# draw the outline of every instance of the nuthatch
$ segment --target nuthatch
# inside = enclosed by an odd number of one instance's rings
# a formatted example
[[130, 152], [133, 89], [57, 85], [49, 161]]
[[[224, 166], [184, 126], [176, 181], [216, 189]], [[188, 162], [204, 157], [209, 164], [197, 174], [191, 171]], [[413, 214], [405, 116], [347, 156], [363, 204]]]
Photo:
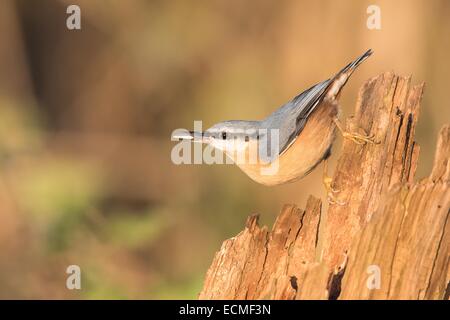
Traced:
[[[373, 137], [354, 133], [345, 132], [338, 119], [339, 107], [337, 100], [342, 89], [353, 72], [364, 60], [372, 54], [372, 49], [368, 51], [346, 66], [333, 77], [317, 84], [301, 93], [263, 120], [256, 121], [233, 120], [220, 122], [203, 132], [190, 132], [173, 137], [180, 139], [189, 139], [208, 144], [215, 148], [225, 152], [250, 178], [259, 183], [270, 186], [282, 184], [294, 181], [303, 177], [313, 170], [320, 162], [328, 157], [335, 137], [336, 127], [341, 131], [344, 137], [350, 139], [359, 144], [373, 143]], [[269, 167], [274, 161], [278, 161], [277, 171], [272, 174], [264, 173], [262, 169]], [[250, 150], [259, 150], [259, 161], [248, 161]], [[275, 152], [271, 139], [277, 138], [278, 148]], [[330, 181], [324, 181], [328, 189], [331, 189]], [[247, 159], [247, 161], [239, 161], [239, 159]], [[268, 155], [264, 160], [263, 154]], [[269, 132], [275, 132], [272, 136]]]

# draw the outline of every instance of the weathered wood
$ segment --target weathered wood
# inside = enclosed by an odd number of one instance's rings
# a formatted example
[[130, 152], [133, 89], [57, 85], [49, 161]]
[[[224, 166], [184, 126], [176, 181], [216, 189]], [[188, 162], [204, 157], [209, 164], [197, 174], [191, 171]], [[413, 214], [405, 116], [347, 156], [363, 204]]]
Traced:
[[358, 145], [349, 140], [344, 141], [342, 153], [335, 171], [332, 188], [339, 190], [338, 199], [346, 205], [330, 205], [327, 216], [327, 223], [324, 241], [324, 258], [332, 267], [342, 263], [344, 252], [348, 250], [354, 235], [370, 220], [371, 216], [384, 201], [384, 197], [391, 187], [397, 184], [412, 181], [417, 163], [419, 148], [413, 140], [415, 128], [417, 122], [419, 105], [423, 89], [423, 84], [411, 88], [410, 78], [401, 78], [389, 72], [365, 82], [360, 92], [356, 108], [355, 116], [348, 122], [347, 130], [354, 131], [361, 129], [374, 136], [378, 144]]
[[[443, 299], [450, 280], [449, 258], [450, 230], [449, 223], [450, 197], [450, 147], [448, 143], [450, 136], [450, 126], [445, 126], [440, 133], [434, 167], [430, 177], [410, 186], [400, 185], [397, 190], [390, 195], [384, 205], [378, 211], [373, 219], [354, 240], [343, 282], [342, 298], [409, 299]], [[375, 265], [379, 267], [381, 272], [381, 286], [379, 290], [369, 290], [364, 284], [367, 279], [366, 269], [370, 265]]]
[[[333, 188], [337, 190], [336, 196], [342, 204], [331, 204], [328, 209], [323, 234], [318, 234], [322, 216], [320, 200], [309, 197], [305, 211], [289, 204], [285, 206], [279, 215], [271, 231], [258, 225], [256, 216], [249, 217], [245, 230], [235, 237], [224, 242], [207, 273], [200, 299], [450, 299], [450, 125], [445, 126], [440, 132], [432, 171], [429, 177], [418, 182], [413, 179], [418, 160], [419, 148], [414, 141], [414, 133], [424, 84], [411, 87], [410, 79], [399, 77], [391, 73], [385, 73], [368, 81], [361, 89], [354, 117], [347, 124], [347, 129], [354, 131], [360, 128], [373, 135], [379, 144], [358, 145], [349, 141], [345, 142], [333, 178]], [[371, 285], [374, 274], [379, 282], [379, 287]], [[319, 237], [322, 237], [322, 251], [318, 252]]]
[[[260, 228], [255, 215], [248, 218], [245, 230], [235, 237], [225, 241], [222, 246], [221, 250], [217, 253], [213, 263], [208, 272], [203, 290], [200, 295], [200, 299], [292, 299], [296, 294], [296, 279], [294, 275], [301, 273], [307, 264], [315, 260], [317, 241], [317, 234], [320, 218], [320, 201], [310, 196], [306, 210], [301, 210], [292, 205], [286, 205], [278, 217], [270, 233], [266, 227]], [[272, 276], [277, 273], [276, 279]]]

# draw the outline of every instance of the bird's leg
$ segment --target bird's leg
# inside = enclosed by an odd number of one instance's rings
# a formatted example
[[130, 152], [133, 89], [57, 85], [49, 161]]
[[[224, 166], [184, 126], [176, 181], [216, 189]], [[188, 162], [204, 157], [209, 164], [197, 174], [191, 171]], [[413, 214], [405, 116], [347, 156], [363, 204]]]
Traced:
[[332, 193], [337, 193], [340, 191], [335, 189], [332, 186], [332, 179], [328, 174], [328, 158], [323, 161], [324, 162], [323, 169], [323, 182], [327, 192]]
[[374, 141], [374, 135], [364, 135], [357, 133], [351, 132], [347, 132], [343, 127], [340, 121], [336, 116], [333, 120], [340, 132], [342, 133], [343, 137], [349, 139], [358, 144], [362, 145], [368, 143], [374, 144], [378, 144], [379, 142]]
[[342, 205], [346, 204], [343, 202], [338, 200], [334, 194], [340, 192], [340, 191], [333, 188], [332, 185], [332, 179], [328, 174], [328, 159], [327, 157], [324, 161], [323, 170], [323, 183], [327, 193], [327, 199], [330, 204], [335, 204]]

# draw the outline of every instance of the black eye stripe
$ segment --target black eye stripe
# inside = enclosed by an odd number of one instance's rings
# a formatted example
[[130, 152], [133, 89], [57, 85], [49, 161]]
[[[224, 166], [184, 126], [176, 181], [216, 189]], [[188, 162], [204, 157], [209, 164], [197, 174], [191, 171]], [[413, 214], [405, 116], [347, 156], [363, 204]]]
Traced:
[[239, 132], [237, 133], [223, 131], [219, 131], [213, 136], [217, 139], [221, 139], [223, 140], [230, 139], [245, 140], [243, 141], [248, 142], [252, 139], [260, 140], [260, 136], [256, 134], [256, 135], [252, 133], [252, 134], [249, 135], [249, 134]]

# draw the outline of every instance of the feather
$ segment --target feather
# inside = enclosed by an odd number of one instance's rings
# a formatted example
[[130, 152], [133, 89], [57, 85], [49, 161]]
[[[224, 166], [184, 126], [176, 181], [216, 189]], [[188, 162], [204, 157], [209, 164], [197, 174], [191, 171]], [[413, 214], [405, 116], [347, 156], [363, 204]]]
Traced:
[[262, 127], [279, 130], [279, 155], [286, 151], [302, 131], [310, 115], [323, 100], [328, 95], [332, 98], [336, 97], [355, 69], [368, 57], [372, 54], [372, 50], [370, 49], [362, 55], [347, 65], [342, 69], [333, 77], [317, 84], [306, 90], [295, 97], [290, 101], [281, 107], [264, 120], [264, 124]]

